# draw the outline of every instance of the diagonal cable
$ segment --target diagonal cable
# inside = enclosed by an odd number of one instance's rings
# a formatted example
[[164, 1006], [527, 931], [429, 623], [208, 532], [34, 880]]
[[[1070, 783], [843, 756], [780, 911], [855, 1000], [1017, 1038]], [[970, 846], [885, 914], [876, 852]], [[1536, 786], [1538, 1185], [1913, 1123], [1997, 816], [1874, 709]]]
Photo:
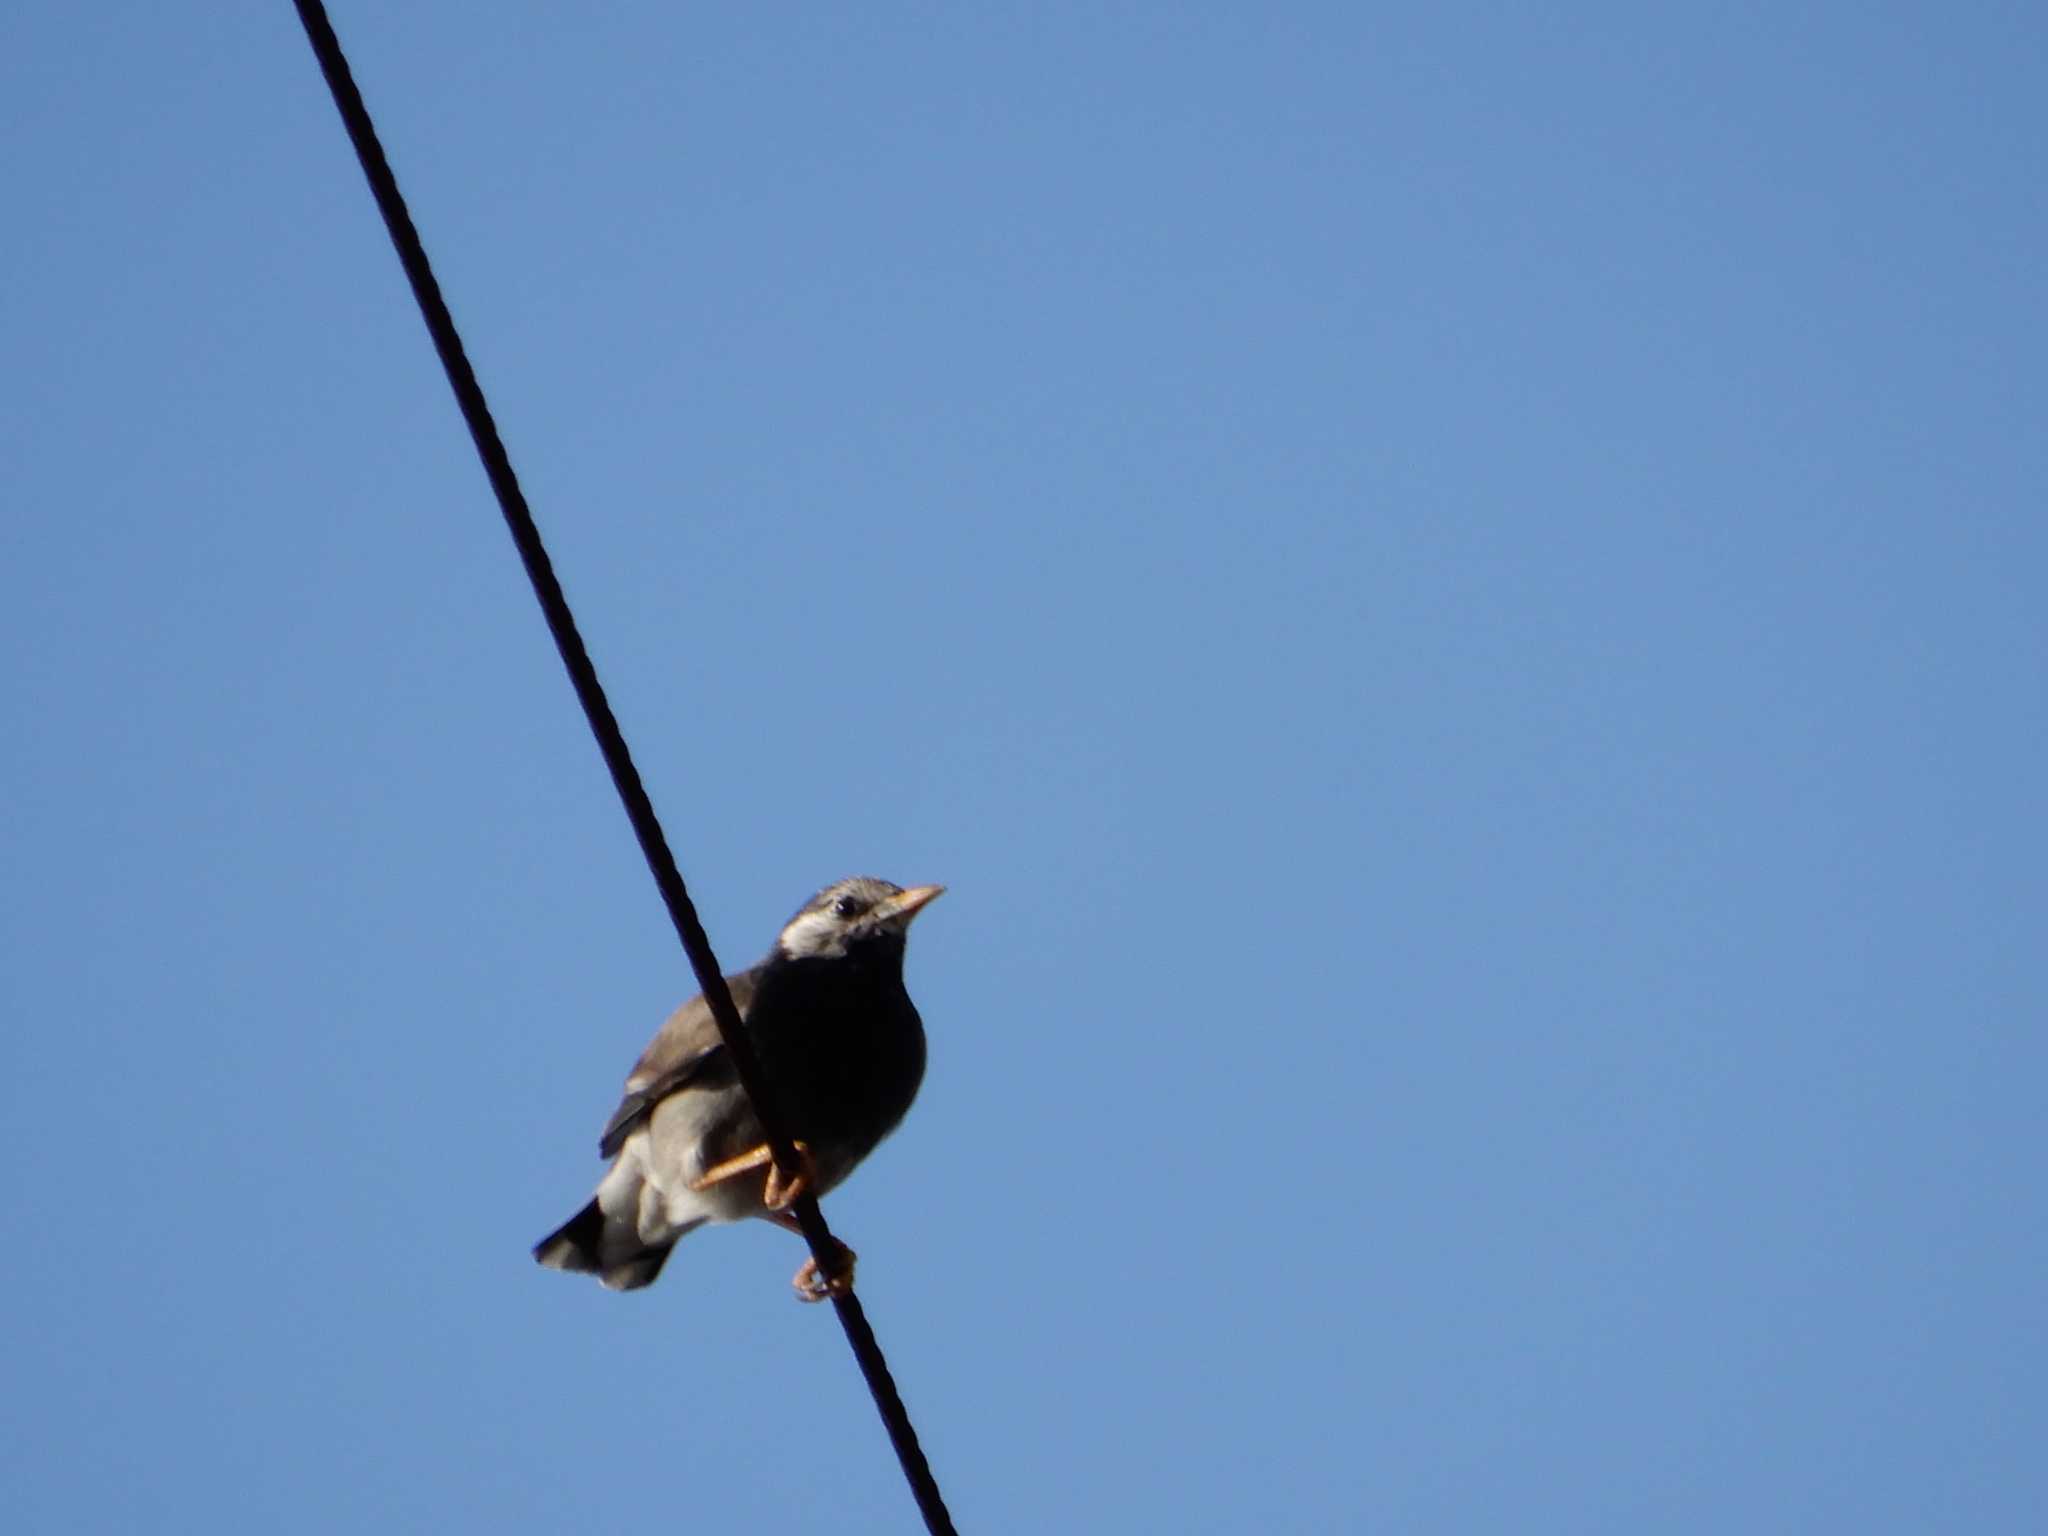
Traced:
[[[787, 1178], [800, 1166], [786, 1126], [618, 725], [592, 664], [414, 224], [321, 0], [293, 1], [361, 163], [572, 683], [741, 1083], [754, 1107], [778, 1167]], [[937, 1536], [955, 1529], [859, 1298], [850, 1292], [834, 1297], [836, 1310], [929, 1531]], [[822, 1271], [833, 1272], [838, 1249], [815, 1199], [806, 1194], [794, 1205], [795, 1216]]]

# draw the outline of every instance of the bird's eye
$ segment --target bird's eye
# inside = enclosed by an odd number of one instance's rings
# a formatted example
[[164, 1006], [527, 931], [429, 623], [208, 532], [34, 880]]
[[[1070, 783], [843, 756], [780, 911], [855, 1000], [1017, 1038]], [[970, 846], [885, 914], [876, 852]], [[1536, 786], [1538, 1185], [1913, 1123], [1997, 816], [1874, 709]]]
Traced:
[[860, 910], [860, 905], [852, 896], [842, 896], [835, 901], [832, 908], [834, 914], [843, 919], [853, 918]]

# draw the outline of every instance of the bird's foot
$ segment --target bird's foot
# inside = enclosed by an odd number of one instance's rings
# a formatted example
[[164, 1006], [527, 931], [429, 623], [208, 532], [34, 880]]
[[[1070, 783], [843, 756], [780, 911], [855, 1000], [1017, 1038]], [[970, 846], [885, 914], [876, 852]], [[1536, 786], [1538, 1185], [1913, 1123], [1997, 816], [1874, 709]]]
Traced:
[[[850, 1247], [834, 1237], [831, 1241], [833, 1255], [829, 1273], [820, 1267], [815, 1256], [808, 1258], [791, 1280], [798, 1300], [808, 1303], [816, 1303], [852, 1293], [857, 1256]], [[788, 1213], [776, 1213], [768, 1218], [798, 1236], [804, 1235], [801, 1225]]]
[[690, 1183], [692, 1191], [701, 1191], [764, 1165], [768, 1168], [762, 1199], [770, 1211], [784, 1212], [817, 1182], [815, 1161], [806, 1143], [797, 1140], [793, 1145], [799, 1164], [797, 1172], [785, 1179], [767, 1143], [715, 1165]]
[[792, 1145], [798, 1159], [798, 1170], [785, 1182], [778, 1164], [770, 1163], [763, 1194], [764, 1203], [770, 1211], [787, 1211], [797, 1200], [818, 1183], [815, 1161], [807, 1144], [801, 1141], [794, 1141]]
[[851, 1293], [853, 1289], [857, 1256], [853, 1250], [835, 1239], [833, 1245], [836, 1251], [830, 1273], [821, 1268], [815, 1256], [806, 1259], [793, 1278], [792, 1285], [799, 1301], [814, 1304]]

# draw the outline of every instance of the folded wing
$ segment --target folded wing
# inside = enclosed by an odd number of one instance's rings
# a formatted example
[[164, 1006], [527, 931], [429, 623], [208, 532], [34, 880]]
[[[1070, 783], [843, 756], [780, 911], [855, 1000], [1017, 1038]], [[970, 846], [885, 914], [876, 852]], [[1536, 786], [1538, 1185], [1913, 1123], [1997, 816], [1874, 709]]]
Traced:
[[[732, 1068], [709, 1007], [700, 994], [676, 1010], [662, 1026], [626, 1080], [623, 1098], [600, 1136], [600, 1156], [611, 1158], [663, 1100], [690, 1084], [728, 1076]], [[736, 1005], [743, 1019], [752, 1005], [759, 968], [726, 978]]]

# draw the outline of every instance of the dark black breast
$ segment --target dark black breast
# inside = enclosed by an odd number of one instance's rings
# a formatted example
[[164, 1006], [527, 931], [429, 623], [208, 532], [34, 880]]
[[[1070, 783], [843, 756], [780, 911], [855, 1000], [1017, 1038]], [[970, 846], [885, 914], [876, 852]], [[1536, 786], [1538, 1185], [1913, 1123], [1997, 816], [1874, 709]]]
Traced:
[[926, 1047], [921, 1020], [902, 982], [903, 942], [881, 939], [858, 945], [845, 957], [773, 958], [763, 967], [746, 1023], [796, 1137], [810, 1143], [827, 1185], [834, 1183], [901, 1121], [914, 1099], [925, 1069]]

